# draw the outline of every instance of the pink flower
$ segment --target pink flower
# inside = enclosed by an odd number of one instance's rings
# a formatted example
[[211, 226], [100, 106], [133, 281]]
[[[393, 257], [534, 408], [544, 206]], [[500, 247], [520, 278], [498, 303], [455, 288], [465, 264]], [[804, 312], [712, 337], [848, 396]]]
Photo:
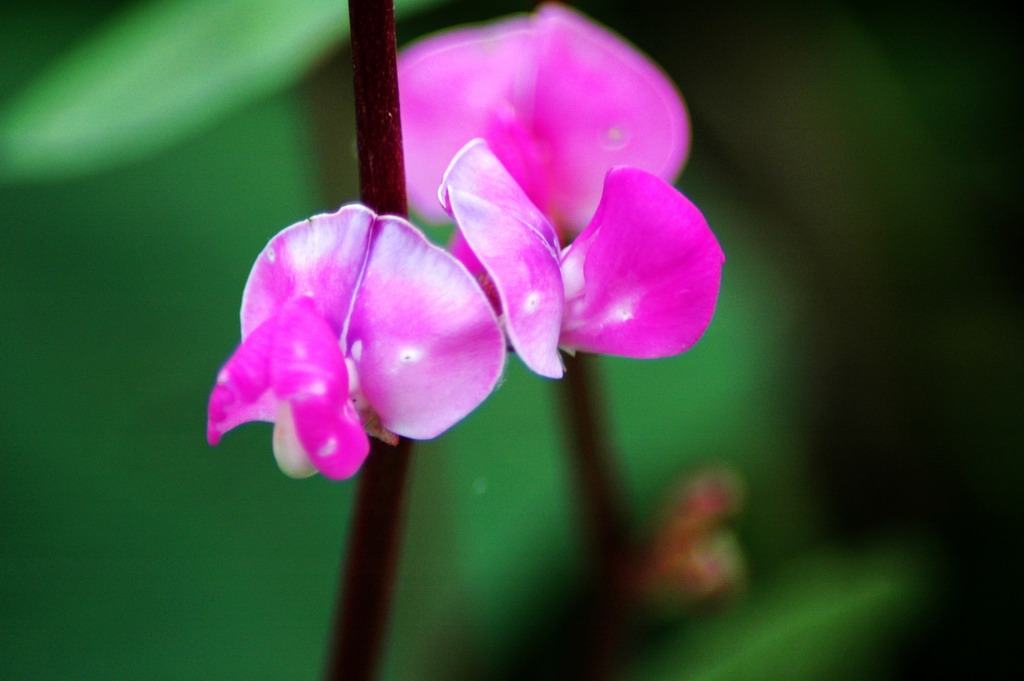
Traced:
[[615, 167], [607, 172], [599, 205], [585, 230], [563, 251], [552, 225], [482, 140], [473, 140], [462, 149], [449, 166], [438, 194], [441, 204], [454, 219], [458, 232], [452, 251], [493, 290], [509, 342], [532, 371], [556, 379], [564, 373], [557, 348], [642, 358], [664, 357], [681, 353], [697, 342], [709, 324], [715, 308], [724, 255], [700, 211], [666, 181], [637, 168]]
[[397, 435], [420, 439], [434, 438], [466, 416], [493, 390], [503, 368], [505, 345], [490, 304], [471, 275], [450, 255], [434, 246], [410, 223], [395, 216], [378, 216], [363, 206], [351, 205], [288, 227], [270, 241], [252, 268], [243, 296], [241, 312], [243, 341], [220, 372], [209, 402], [208, 441], [215, 446], [226, 431], [248, 421], [275, 421], [273, 449], [281, 470], [298, 478], [319, 471], [330, 478], [347, 478], [355, 473], [369, 452], [368, 432], [390, 441]]
[[615, 34], [562, 5], [544, 5], [534, 15], [513, 17], [485, 26], [462, 28], [427, 38], [404, 50], [398, 64], [406, 168], [410, 198], [416, 210], [427, 219], [444, 220], [433, 198], [444, 171], [454, 154], [473, 138], [483, 138], [529, 197], [560, 228], [575, 233], [584, 227], [598, 205], [606, 171], [613, 166], [635, 166], [670, 181], [676, 177], [687, 155], [689, 140], [688, 117], [681, 96], [666, 75], [644, 55]]

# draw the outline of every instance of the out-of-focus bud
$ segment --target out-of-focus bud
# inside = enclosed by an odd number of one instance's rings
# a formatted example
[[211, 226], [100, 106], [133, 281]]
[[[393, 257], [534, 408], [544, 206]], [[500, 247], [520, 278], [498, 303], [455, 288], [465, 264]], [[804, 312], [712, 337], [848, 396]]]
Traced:
[[724, 468], [708, 468], [688, 476], [677, 489], [666, 506], [664, 516], [649, 545], [641, 582], [645, 595], [652, 604], [660, 608], [694, 610], [720, 607], [731, 602], [744, 591], [746, 569], [742, 549], [736, 535], [726, 523], [740, 511], [744, 487], [737, 472]]

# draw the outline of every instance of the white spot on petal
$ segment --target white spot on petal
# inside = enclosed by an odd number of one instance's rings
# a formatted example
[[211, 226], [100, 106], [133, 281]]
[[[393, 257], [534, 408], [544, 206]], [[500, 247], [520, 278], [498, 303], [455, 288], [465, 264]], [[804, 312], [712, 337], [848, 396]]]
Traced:
[[334, 438], [330, 438], [320, 448], [317, 453], [319, 457], [326, 457], [334, 454], [337, 449], [337, 440]]
[[629, 142], [629, 136], [626, 130], [621, 125], [611, 125], [605, 132], [602, 142], [605, 149], [612, 150], [622, 149]]
[[266, 257], [269, 262], [274, 263], [276, 260], [276, 249], [272, 247], [267, 250]]
[[361, 354], [363, 347], [362, 340], [357, 340], [352, 344], [350, 352], [352, 359], [358, 362], [361, 358]]
[[402, 363], [414, 363], [419, 361], [423, 355], [422, 348], [406, 347], [399, 352], [399, 358]]
[[535, 291], [529, 294], [524, 301], [523, 306], [524, 310], [528, 313], [532, 313], [536, 311], [540, 302], [540, 293]]
[[639, 301], [636, 297], [632, 296], [617, 299], [607, 312], [607, 320], [613, 323], [629, 321], [635, 317], [636, 308]]

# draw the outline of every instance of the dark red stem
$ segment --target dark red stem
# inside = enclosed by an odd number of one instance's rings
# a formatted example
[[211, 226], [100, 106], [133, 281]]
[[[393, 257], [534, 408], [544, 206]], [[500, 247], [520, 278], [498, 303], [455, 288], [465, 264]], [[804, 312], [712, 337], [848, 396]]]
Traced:
[[368, 681], [375, 678], [387, 629], [389, 607], [398, 560], [403, 521], [403, 500], [411, 443], [403, 437], [395, 448], [374, 438], [369, 456], [359, 474], [355, 513], [350, 534], [344, 585], [336, 613], [331, 653], [326, 678], [332, 681]]
[[[376, 676], [387, 629], [389, 609], [400, 551], [404, 512], [404, 496], [412, 443], [402, 438], [395, 447], [373, 439], [370, 454], [359, 473], [356, 506], [349, 539], [344, 585], [336, 613], [326, 678], [335, 681], [370, 681]], [[349, 0], [361, 201], [380, 214], [407, 215], [407, 207], [399, 111], [393, 0]]]
[[398, 94], [397, 59], [393, 0], [350, 0], [349, 4], [360, 184], [361, 201], [379, 213], [407, 216], [407, 207]]
[[594, 357], [582, 354], [565, 357], [566, 369], [562, 393], [565, 409], [570, 417], [565, 423], [570, 435], [574, 469], [578, 478], [581, 500], [593, 551], [603, 577], [625, 548], [625, 531], [618, 471], [613, 470], [614, 458], [605, 422], [602, 416], [605, 412], [595, 384]]

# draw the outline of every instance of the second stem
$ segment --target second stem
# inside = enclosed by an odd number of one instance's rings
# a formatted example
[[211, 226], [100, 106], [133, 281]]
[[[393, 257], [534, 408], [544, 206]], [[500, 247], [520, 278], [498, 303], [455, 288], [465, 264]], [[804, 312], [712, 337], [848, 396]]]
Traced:
[[629, 581], [632, 563], [620, 476], [614, 465], [614, 454], [602, 415], [608, 413], [601, 403], [593, 357], [583, 353], [565, 358], [566, 372], [560, 390], [565, 409], [572, 464], [578, 483], [582, 518], [589, 536], [596, 569], [597, 582], [585, 624], [583, 648], [579, 654], [579, 678], [588, 681], [614, 679], [620, 667], [627, 624]]

